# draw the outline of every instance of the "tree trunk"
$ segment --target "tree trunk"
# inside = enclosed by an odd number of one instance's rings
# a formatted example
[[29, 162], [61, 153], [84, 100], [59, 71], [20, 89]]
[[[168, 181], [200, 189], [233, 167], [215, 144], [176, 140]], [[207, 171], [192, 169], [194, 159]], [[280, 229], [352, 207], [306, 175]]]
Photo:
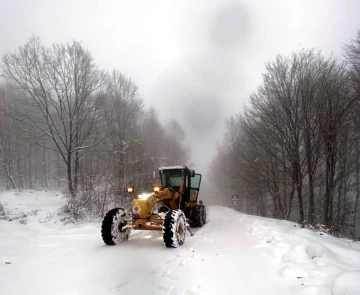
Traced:
[[45, 142], [45, 138], [43, 138], [43, 146], [44, 146], [42, 150], [42, 166], [43, 174], [44, 186], [47, 187], [48, 187], [48, 181], [47, 170], [46, 155]]
[[[18, 177], [18, 188], [21, 189], [24, 187], [23, 178], [21, 171], [21, 159], [18, 149], [17, 151], [15, 151], [19, 154], [16, 157], [16, 167], [17, 173], [16, 173]], [[17, 150], [18, 148], [18, 142], [17, 144]]]
[[72, 212], [74, 219], [76, 216], [76, 192], [74, 188], [74, 186], [72, 174], [72, 154], [69, 150], [67, 157], [67, 173], [68, 187], [70, 195], [71, 200], [70, 204], [72, 204]]
[[311, 144], [311, 140], [309, 132], [309, 126], [307, 126], [306, 131], [305, 142], [306, 140], [305, 146], [306, 150], [307, 170], [308, 174], [309, 190], [308, 214], [308, 224], [312, 225], [314, 224], [315, 204], [314, 190], [313, 175], [313, 166]]
[[74, 175], [75, 173], [74, 178], [74, 189], [77, 190], [79, 181], [79, 177], [80, 163], [80, 159], [78, 150], [76, 150], [75, 155], [75, 160]]
[[57, 181], [58, 187], [62, 186], [61, 185], [61, 176], [60, 161], [60, 153], [57, 153], [56, 169]]
[[[18, 189], [18, 187], [14, 178], [11, 174], [11, 169], [6, 165], [4, 165], [6, 175], [7, 183], [9, 183], [9, 179], [13, 189]], [[7, 188], [9, 189], [10, 188], [7, 184]]]
[[28, 170], [29, 186], [31, 190], [33, 188], [32, 179], [32, 151], [31, 144], [29, 144], [29, 151], [28, 166]]
[[360, 167], [359, 160], [359, 141], [356, 141], [356, 196], [354, 208], [353, 228], [354, 230], [354, 237], [356, 237], [356, 227], [357, 211], [360, 194], [360, 189], [359, 185], [360, 180], [359, 177], [360, 175], [359, 171]]
[[326, 158], [326, 168], [325, 185], [325, 189], [324, 210], [324, 218], [323, 222], [325, 225], [329, 225], [329, 219], [330, 201], [330, 192], [329, 185], [330, 161], [328, 155]]
[[295, 165], [295, 177], [297, 193], [298, 197], [299, 207], [299, 213], [300, 223], [303, 223], [305, 220], [304, 208], [303, 203], [302, 188], [301, 169], [300, 165], [301, 164], [297, 163]]

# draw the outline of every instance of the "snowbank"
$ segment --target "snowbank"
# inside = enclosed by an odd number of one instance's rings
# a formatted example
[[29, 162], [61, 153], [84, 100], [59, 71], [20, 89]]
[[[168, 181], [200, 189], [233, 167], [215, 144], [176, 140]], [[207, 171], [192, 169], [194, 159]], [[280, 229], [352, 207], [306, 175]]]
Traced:
[[9, 191], [0, 191], [0, 202], [4, 209], [4, 214], [3, 219], [10, 221], [19, 222], [23, 224], [32, 223], [35, 225], [38, 223], [43, 223], [51, 221], [57, 222], [59, 218], [59, 209], [67, 203], [60, 191], [54, 190], [29, 190], [19, 191], [11, 190]]
[[319, 233], [298, 227], [295, 223], [264, 218], [244, 216], [244, 220], [247, 224], [248, 231], [254, 235], [259, 239], [260, 243], [257, 247], [261, 249], [272, 256], [278, 264], [282, 266], [278, 274], [281, 278], [292, 280], [298, 280], [301, 284], [302, 288], [295, 288], [294, 295], [298, 290], [299, 294], [360, 295], [360, 243], [345, 239], [339, 239], [324, 233]]

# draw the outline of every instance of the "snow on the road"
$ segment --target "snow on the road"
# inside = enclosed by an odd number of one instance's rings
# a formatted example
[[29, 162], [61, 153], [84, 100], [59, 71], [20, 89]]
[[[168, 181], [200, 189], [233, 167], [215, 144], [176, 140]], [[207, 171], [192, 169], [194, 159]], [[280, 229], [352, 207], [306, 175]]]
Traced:
[[249, 225], [250, 230], [252, 234], [258, 237], [260, 244], [256, 246], [271, 255], [280, 267], [278, 274], [279, 277], [292, 281], [297, 280], [300, 284], [294, 286], [291, 294], [350, 295], [360, 295], [360, 243], [351, 241], [346, 239], [338, 239], [324, 233], [318, 233], [305, 229], [301, 229], [292, 222], [246, 216], [246, 221]]
[[184, 246], [176, 249], [165, 248], [160, 232], [148, 231], [133, 231], [129, 241], [117, 246], [105, 246], [100, 237], [100, 222], [64, 225], [58, 221], [57, 210], [63, 201], [61, 194], [53, 191], [45, 192], [34, 191], [16, 193], [0, 193], [0, 199], [8, 213], [18, 212], [34, 212], [27, 216], [26, 224], [22, 224], [16, 220], [10, 221], [0, 220], [0, 294], [174, 294], [194, 295], [199, 294], [291, 294], [360, 295], [360, 244], [343, 239], [339, 239], [295, 227], [293, 223], [245, 215], [228, 208], [218, 207], [208, 207], [208, 223], [192, 237], [187, 236]]

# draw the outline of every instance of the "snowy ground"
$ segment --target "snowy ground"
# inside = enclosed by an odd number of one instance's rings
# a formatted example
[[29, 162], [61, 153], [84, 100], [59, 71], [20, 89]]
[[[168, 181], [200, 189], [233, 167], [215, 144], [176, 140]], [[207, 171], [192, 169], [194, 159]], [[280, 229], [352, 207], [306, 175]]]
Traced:
[[53, 191], [46, 192], [28, 191], [16, 194], [0, 192], [0, 200], [3, 204], [7, 213], [14, 216], [28, 216], [11, 221], [0, 220], [0, 294], [175, 294], [193, 295], [202, 294], [240, 294], [244, 295], [259, 294], [278, 294], [360, 295], [360, 244], [294, 227], [293, 223], [262, 218], [241, 214], [228, 208], [218, 207], [208, 207], [208, 223], [192, 237], [188, 236], [184, 245], [177, 249], [165, 249], [160, 232], [140, 231], [133, 232], [129, 241], [119, 246], [104, 246], [100, 234], [100, 223], [72, 224], [62, 225], [56, 212], [63, 202], [61, 194]]

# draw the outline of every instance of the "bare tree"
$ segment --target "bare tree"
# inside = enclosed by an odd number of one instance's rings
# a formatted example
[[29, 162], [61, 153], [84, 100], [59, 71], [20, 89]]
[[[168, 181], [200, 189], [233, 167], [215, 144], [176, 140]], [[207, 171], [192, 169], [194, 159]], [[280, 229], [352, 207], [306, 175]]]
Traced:
[[78, 187], [78, 176], [81, 153], [100, 142], [87, 141], [90, 135], [98, 130], [101, 117], [99, 112], [103, 99], [101, 92], [105, 79], [104, 73], [97, 68], [89, 52], [84, 49], [78, 41], [68, 45], [56, 44], [49, 48], [43, 46], [38, 38], [33, 37], [24, 45], [19, 47], [17, 51], [12, 53], [6, 53], [3, 57], [2, 69], [5, 77], [17, 83], [29, 95], [23, 101], [38, 110], [40, 117], [35, 117], [28, 113], [16, 113], [16, 119], [41, 132], [51, 143], [45, 144], [44, 147], [54, 150], [59, 153], [66, 166], [68, 189], [74, 206]]
[[344, 65], [339, 63], [334, 59], [330, 59], [321, 69], [318, 86], [321, 91], [321, 99], [315, 100], [314, 107], [319, 120], [319, 129], [322, 137], [325, 171], [324, 217], [322, 222], [326, 225], [331, 225], [333, 216], [333, 208], [334, 195], [337, 183], [339, 179], [338, 167], [342, 157], [346, 157], [347, 153], [341, 154], [339, 148], [341, 144], [340, 137], [344, 133], [348, 127], [346, 123], [348, 118], [349, 112], [355, 101], [353, 96], [350, 92], [348, 74]]
[[345, 46], [345, 58], [347, 62], [355, 96], [356, 102], [352, 111], [352, 115], [353, 129], [355, 141], [355, 165], [356, 187], [355, 201], [353, 209], [353, 234], [355, 237], [357, 230], [357, 217], [358, 207], [360, 196], [360, 30], [359, 30], [355, 39]]
[[142, 144], [141, 140], [140, 119], [143, 113], [143, 101], [139, 95], [138, 88], [132, 81], [119, 72], [114, 70], [109, 78], [106, 90], [106, 97], [105, 108], [107, 127], [109, 136], [105, 142], [103, 149], [107, 151], [108, 159], [108, 163], [111, 173], [110, 180], [114, 197], [117, 198], [122, 195], [124, 186], [128, 184], [130, 180], [134, 180], [141, 171], [143, 165], [138, 165], [139, 158], [141, 158], [139, 148]]
[[0, 111], [1, 115], [0, 120], [0, 157], [2, 164], [2, 169], [4, 173], [5, 177], [6, 187], [9, 188], [18, 189], [18, 185], [14, 173], [14, 168], [13, 149], [12, 151], [13, 143], [13, 139], [12, 128], [11, 124], [10, 119], [4, 116], [3, 114], [8, 111], [8, 104], [6, 100], [5, 91], [5, 86], [0, 89]]
[[172, 118], [165, 126], [165, 136], [164, 151], [168, 166], [169, 165], [178, 165], [178, 164], [182, 165], [187, 163], [190, 157], [190, 149], [184, 144], [185, 136], [185, 132], [179, 123], [179, 122]]

